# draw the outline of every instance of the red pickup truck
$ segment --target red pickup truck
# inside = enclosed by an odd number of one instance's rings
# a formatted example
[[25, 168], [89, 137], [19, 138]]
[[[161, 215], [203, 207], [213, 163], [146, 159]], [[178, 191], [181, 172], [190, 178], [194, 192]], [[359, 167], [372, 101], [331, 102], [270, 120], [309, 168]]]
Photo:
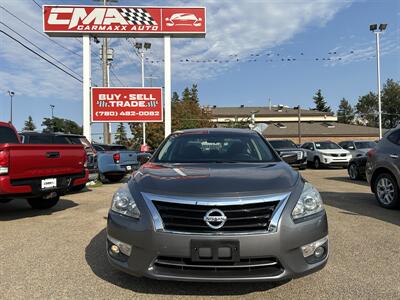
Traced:
[[26, 199], [32, 208], [45, 209], [52, 207], [57, 204], [59, 197], [75, 186], [82, 185], [88, 181], [88, 171], [86, 167], [86, 154], [82, 145], [41, 145], [21, 144], [20, 139], [14, 127], [8, 123], [0, 122], [0, 202], [7, 202], [15, 198], [19, 198]]

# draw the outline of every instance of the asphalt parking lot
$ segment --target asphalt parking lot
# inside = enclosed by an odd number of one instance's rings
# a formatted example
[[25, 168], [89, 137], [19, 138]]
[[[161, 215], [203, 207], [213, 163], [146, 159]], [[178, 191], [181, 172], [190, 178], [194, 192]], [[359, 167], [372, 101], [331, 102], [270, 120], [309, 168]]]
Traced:
[[86, 192], [65, 196], [56, 207], [46, 212], [32, 211], [23, 200], [0, 205], [0, 289], [2, 299], [31, 298], [105, 299], [172, 298], [209, 298], [289, 299], [400, 299], [400, 210], [385, 210], [378, 206], [366, 183], [348, 181], [346, 170], [338, 169], [331, 170], [306, 170], [301, 173], [319, 189], [324, 200], [329, 219], [331, 254], [330, 259], [326, 268], [307, 277], [278, 284], [262, 283], [232, 284], [159, 282], [147, 279], [133, 277], [112, 269], [108, 264], [105, 253], [105, 230], [107, 213], [112, 194], [120, 184], [103, 185]]

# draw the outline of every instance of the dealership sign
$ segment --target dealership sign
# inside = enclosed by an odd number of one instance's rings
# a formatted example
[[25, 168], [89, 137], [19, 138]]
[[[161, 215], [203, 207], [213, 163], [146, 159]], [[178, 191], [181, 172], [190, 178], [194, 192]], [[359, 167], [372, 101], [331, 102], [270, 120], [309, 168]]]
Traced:
[[92, 112], [92, 122], [163, 122], [162, 89], [160, 88], [139, 88], [93, 87], [91, 90]]
[[206, 12], [204, 7], [152, 7], [96, 6], [57, 5], [43, 5], [43, 22], [44, 32], [53, 36], [80, 36], [86, 33], [101, 35], [128, 35], [137, 34], [143, 36], [161, 36], [167, 34], [174, 36], [192, 36], [205, 35], [206, 31]]

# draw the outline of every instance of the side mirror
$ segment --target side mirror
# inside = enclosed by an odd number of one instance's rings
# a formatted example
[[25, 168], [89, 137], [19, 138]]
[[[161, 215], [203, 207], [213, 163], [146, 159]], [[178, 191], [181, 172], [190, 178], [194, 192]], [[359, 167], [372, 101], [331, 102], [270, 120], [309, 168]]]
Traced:
[[289, 164], [292, 163], [296, 162], [297, 160], [297, 154], [295, 153], [282, 152], [280, 153], [279, 154], [283, 161], [284, 161]]
[[[348, 146], [347, 149], [350, 150], [355, 150], [355, 147], [353, 146]], [[345, 147], [345, 149], [346, 149], [346, 148]]]
[[141, 153], [137, 154], [137, 159], [140, 165], [142, 165], [146, 163], [150, 160], [151, 156], [151, 154], [147, 153]]

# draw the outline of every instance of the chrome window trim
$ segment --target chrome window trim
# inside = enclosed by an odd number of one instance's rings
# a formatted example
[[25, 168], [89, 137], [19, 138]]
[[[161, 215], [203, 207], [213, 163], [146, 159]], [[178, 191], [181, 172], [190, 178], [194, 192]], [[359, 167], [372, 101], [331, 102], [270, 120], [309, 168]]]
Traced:
[[[141, 194], [144, 199], [152, 217], [154, 227], [155, 231], [180, 234], [195, 235], [246, 235], [277, 232], [278, 225], [282, 214], [291, 193], [286, 193], [239, 197], [218, 197], [212, 198], [192, 197], [176, 196], [158, 195], [150, 193], [146, 193], [142, 192]], [[153, 203], [155, 201], [183, 204], [196, 205], [218, 206], [251, 204], [267, 202], [280, 201], [273, 213], [270, 224], [267, 231], [257, 230], [258, 231], [240, 232], [229, 232], [201, 233], [165, 230], [162, 219], [157, 209]]]

